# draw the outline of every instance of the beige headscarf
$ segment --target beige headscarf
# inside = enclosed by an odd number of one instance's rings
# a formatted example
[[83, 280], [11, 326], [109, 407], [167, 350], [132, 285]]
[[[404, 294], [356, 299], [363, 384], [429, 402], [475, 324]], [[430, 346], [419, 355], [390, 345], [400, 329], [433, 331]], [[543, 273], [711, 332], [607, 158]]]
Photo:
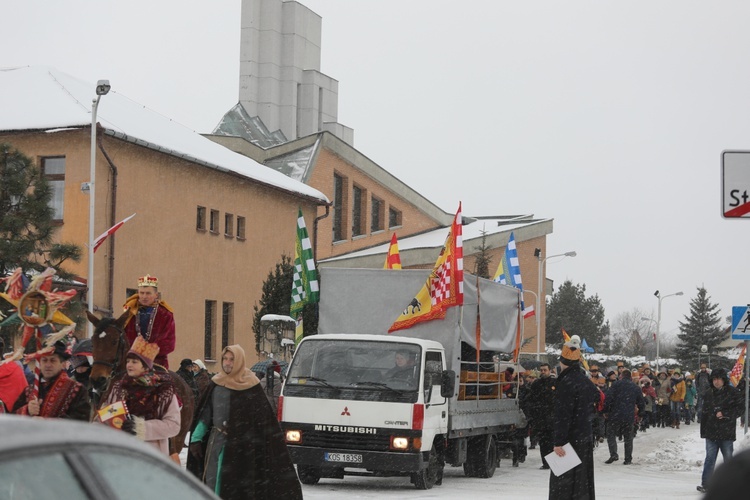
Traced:
[[234, 364], [231, 373], [226, 374], [223, 370], [213, 377], [212, 381], [218, 385], [237, 391], [245, 390], [259, 384], [259, 380], [256, 376], [250, 369], [246, 367], [245, 354], [243, 348], [239, 345], [232, 345], [224, 348], [222, 352], [222, 356], [228, 351], [232, 353], [234, 357]]

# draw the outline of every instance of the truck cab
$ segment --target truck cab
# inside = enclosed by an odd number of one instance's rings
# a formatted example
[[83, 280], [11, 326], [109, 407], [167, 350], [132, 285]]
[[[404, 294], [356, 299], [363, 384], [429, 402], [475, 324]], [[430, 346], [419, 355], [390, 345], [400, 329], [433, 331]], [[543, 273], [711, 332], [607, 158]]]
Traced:
[[448, 430], [449, 402], [455, 391], [455, 373], [447, 369], [443, 345], [436, 341], [394, 336], [352, 334], [320, 334], [303, 339], [297, 348], [288, 372], [279, 406], [279, 416], [289, 450], [303, 484], [315, 484], [322, 477], [342, 478], [346, 475], [409, 475], [418, 488], [428, 488], [441, 480], [444, 450]]

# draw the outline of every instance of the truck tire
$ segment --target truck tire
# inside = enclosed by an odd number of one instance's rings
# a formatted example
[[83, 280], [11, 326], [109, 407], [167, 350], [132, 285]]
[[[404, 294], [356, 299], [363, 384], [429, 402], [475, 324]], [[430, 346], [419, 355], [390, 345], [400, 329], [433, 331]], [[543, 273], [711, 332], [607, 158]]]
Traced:
[[443, 472], [444, 466], [444, 462], [436, 445], [434, 443], [433, 446], [429, 453], [428, 467], [419, 472], [412, 474], [412, 481], [417, 489], [422, 490], [431, 489], [434, 485], [442, 483]]
[[470, 439], [468, 445], [467, 461], [463, 465], [465, 475], [469, 477], [492, 478], [496, 470], [498, 461], [497, 454], [497, 445], [494, 436], [481, 436]]
[[310, 466], [301, 465], [297, 465], [297, 470], [300, 482], [306, 485], [314, 485], [318, 483], [321, 477], [320, 472], [317, 468]]

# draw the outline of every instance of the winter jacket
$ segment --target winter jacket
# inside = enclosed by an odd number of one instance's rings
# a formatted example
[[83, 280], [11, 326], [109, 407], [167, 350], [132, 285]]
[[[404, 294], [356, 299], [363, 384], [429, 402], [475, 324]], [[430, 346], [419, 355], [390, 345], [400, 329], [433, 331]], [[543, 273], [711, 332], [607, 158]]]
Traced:
[[604, 412], [607, 414], [610, 421], [626, 422], [633, 422], [635, 419], [635, 407], [637, 406], [640, 414], [645, 411], [645, 402], [640, 387], [629, 379], [617, 380], [607, 395]]
[[552, 429], [554, 425], [555, 401], [555, 385], [556, 379], [549, 377], [542, 377], [531, 384], [525, 403], [524, 413], [531, 422], [533, 427], [540, 429]]
[[704, 372], [700, 371], [695, 375], [694, 385], [696, 386], [697, 393], [699, 397], [703, 397], [704, 393], [712, 387], [710, 380], [710, 372], [708, 371]]
[[645, 412], [653, 412], [656, 399], [656, 391], [651, 385], [645, 386], [645, 384], [642, 388], [642, 394], [644, 398], [645, 404]]
[[672, 378], [671, 382], [670, 380], [671, 392], [669, 398], [672, 401], [676, 402], [680, 402], [684, 401], [686, 388], [685, 384], [684, 379], [680, 378], [676, 379]]
[[[719, 389], [712, 386], [705, 394], [703, 404], [700, 427], [701, 438], [719, 441], [736, 441], [736, 420], [743, 412], [744, 408], [743, 399], [738, 391], [730, 386], [724, 370], [716, 370], [724, 373], [725, 385]], [[723, 413], [721, 420], [716, 416], [717, 412]]]
[[662, 383], [656, 388], [657, 401], [657, 405], [661, 404], [662, 405], [669, 405], [669, 381], [666, 379], [660, 382]]
[[691, 407], [695, 405], [697, 397], [697, 392], [696, 388], [694, 384], [687, 384], [686, 382], [686, 386], [685, 401], [686, 405]]
[[594, 414], [594, 405], [599, 401], [599, 392], [595, 384], [591, 382], [581, 370], [577, 363], [563, 370], [556, 381], [555, 388], [556, 399], [553, 441], [554, 446], [562, 446], [569, 442], [584, 442], [593, 440], [591, 420]]

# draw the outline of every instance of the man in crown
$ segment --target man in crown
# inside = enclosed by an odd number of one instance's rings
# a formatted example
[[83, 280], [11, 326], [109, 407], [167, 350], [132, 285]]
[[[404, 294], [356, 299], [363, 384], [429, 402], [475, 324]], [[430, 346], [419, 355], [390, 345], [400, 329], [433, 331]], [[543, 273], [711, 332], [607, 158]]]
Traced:
[[138, 278], [138, 293], [128, 298], [124, 306], [126, 312], [130, 313], [125, 325], [125, 334], [131, 347], [138, 336], [142, 338], [147, 342], [159, 345], [159, 351], [154, 361], [158, 365], [169, 368], [167, 356], [175, 349], [175, 323], [172, 309], [165, 302], [160, 299], [158, 289], [158, 278], [148, 275]]

